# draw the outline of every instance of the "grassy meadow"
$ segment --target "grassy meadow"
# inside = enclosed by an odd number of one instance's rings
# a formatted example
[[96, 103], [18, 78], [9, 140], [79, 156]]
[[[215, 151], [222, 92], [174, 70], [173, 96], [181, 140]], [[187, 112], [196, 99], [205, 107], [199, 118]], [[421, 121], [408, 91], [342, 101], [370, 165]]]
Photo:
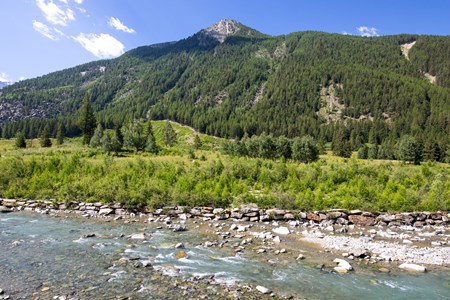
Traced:
[[[351, 159], [339, 158], [328, 153], [320, 156], [318, 161], [304, 165], [293, 161], [257, 159], [227, 156], [220, 151], [222, 139], [200, 134], [202, 145], [200, 149], [194, 149], [195, 130], [173, 123], [178, 139], [177, 145], [163, 148], [158, 155], [128, 151], [121, 152], [116, 156], [108, 155], [100, 150], [82, 146], [81, 138], [66, 139], [63, 145], [56, 145], [55, 139], [51, 148], [40, 148], [38, 140], [27, 140], [28, 147], [24, 149], [15, 149], [14, 140], [0, 140], [0, 198], [52, 199], [56, 201], [111, 202], [117, 201], [135, 208], [149, 207], [156, 208], [166, 205], [229, 207], [253, 202], [260, 207], [271, 207], [306, 210], [318, 210], [334, 208], [359, 209], [378, 211], [450, 210], [450, 164], [426, 162], [418, 166], [395, 161], [357, 160], [355, 153]], [[165, 121], [153, 121], [153, 128], [157, 143], [161, 146]]]

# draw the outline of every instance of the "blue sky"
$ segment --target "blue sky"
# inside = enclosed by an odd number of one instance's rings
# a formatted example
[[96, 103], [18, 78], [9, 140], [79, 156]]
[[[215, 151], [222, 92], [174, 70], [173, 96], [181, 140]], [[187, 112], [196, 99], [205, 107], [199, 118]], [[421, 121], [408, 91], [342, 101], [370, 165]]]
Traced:
[[0, 81], [16, 81], [27, 78], [31, 78], [98, 59], [116, 57], [129, 50], [139, 46], [182, 39], [225, 18], [235, 19], [246, 25], [268, 34], [275, 35], [285, 34], [296, 31], [312, 30], [357, 35], [388, 35], [402, 33], [411, 33], [441, 35], [450, 35], [450, 1], [444, 0], [425, 1], [421, 0], [336, 1], [314, 0], [229, 0], [223, 1], [201, 0], [0, 0]]

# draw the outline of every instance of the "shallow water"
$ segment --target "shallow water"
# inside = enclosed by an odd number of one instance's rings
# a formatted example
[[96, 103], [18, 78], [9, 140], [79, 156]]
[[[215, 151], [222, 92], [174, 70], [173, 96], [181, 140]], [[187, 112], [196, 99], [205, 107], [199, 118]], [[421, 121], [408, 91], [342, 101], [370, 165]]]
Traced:
[[[121, 264], [121, 258], [131, 258], [137, 261], [149, 260], [154, 267], [171, 276], [204, 276], [215, 275], [216, 280], [230, 284], [237, 282], [244, 284], [262, 285], [282, 295], [292, 295], [300, 298], [321, 299], [450, 299], [450, 272], [434, 272], [418, 275], [412, 275], [407, 273], [391, 274], [361, 272], [342, 275], [324, 272], [292, 259], [284, 261], [282, 257], [268, 262], [260, 256], [249, 254], [238, 256], [226, 249], [214, 248], [205, 248], [199, 245], [206, 241], [208, 237], [193, 230], [177, 233], [165, 229], [157, 230], [155, 224], [146, 224], [115, 222], [109, 222], [72, 218], [63, 218], [20, 212], [0, 216], [0, 287], [14, 299], [28, 299], [32, 297], [50, 298], [56, 295], [71, 295], [83, 299], [105, 299], [117, 296], [147, 299], [175, 299], [180, 298], [169, 281], [161, 280], [152, 269], [134, 267], [130, 264]], [[186, 246], [184, 250], [190, 256], [186, 259], [178, 260], [174, 257], [180, 249], [174, 249], [173, 245], [182, 241]], [[129, 235], [143, 232], [147, 233], [147, 241], [128, 240]], [[96, 237], [84, 238], [81, 236], [95, 232]]]

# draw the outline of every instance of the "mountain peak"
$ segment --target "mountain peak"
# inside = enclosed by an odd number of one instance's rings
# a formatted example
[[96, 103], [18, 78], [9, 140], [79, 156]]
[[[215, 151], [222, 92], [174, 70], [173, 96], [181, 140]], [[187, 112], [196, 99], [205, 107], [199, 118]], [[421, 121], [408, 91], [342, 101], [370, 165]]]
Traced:
[[203, 30], [204, 33], [209, 36], [217, 40], [221, 43], [223, 43], [228, 36], [235, 34], [239, 31], [241, 30], [240, 24], [237, 22], [233, 20], [228, 19], [224, 19]]

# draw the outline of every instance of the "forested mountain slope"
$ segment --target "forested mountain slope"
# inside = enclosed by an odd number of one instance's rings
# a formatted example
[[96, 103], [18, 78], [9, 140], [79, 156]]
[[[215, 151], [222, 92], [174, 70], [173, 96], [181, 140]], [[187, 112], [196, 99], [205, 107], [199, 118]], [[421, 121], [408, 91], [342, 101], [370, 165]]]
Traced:
[[[331, 141], [338, 133], [356, 149], [365, 141], [390, 147], [401, 135], [412, 134], [425, 143], [435, 143], [442, 154], [448, 148], [450, 132], [450, 36], [401, 35], [377, 37], [362, 37], [316, 32], [299, 32], [276, 37], [268, 36], [235, 21], [222, 21], [181, 41], [136, 48], [115, 59], [98, 61], [53, 73], [38, 78], [22, 81], [0, 90], [0, 119], [3, 137], [11, 137], [20, 130], [30, 137], [37, 135], [41, 127], [48, 122], [54, 129], [57, 120], [64, 121], [67, 134], [77, 134], [76, 119], [84, 94], [89, 93], [100, 120], [108, 127], [135, 118], [170, 119], [193, 127], [202, 132], [223, 137], [241, 137], [246, 133], [250, 135], [264, 133], [292, 137], [309, 134], [323, 141]], [[406, 55], [401, 46], [406, 44], [412, 44]]]

